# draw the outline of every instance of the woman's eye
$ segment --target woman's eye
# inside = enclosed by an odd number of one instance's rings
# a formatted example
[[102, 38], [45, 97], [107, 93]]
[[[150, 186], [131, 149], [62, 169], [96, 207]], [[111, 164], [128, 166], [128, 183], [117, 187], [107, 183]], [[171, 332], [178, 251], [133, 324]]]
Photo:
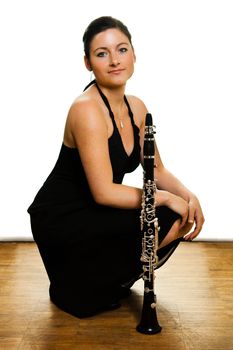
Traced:
[[129, 50], [127, 48], [123, 47], [121, 49], [120, 47], [120, 52], [123, 53], [127, 52]]
[[99, 52], [97, 55], [97, 57], [105, 57], [107, 54], [107, 52]]

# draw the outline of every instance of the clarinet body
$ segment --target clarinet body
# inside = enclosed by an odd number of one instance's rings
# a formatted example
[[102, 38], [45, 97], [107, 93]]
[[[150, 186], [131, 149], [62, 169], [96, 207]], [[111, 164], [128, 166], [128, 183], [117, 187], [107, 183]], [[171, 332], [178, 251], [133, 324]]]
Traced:
[[146, 117], [145, 132], [144, 145], [143, 149], [144, 153], [144, 179], [142, 201], [141, 214], [140, 218], [141, 222], [142, 238], [142, 249], [141, 260], [143, 269], [144, 291], [143, 304], [140, 322], [136, 328], [138, 332], [146, 334], [154, 334], [160, 332], [162, 328], [158, 323], [156, 309], [156, 296], [154, 292], [154, 283], [155, 275], [154, 271], [158, 261], [157, 253], [158, 245], [158, 233], [159, 229], [158, 225], [158, 221], [156, 217], [156, 205], [155, 201], [156, 185], [154, 177], [154, 156], [155, 150], [154, 133], [155, 133], [151, 114], [147, 113]]

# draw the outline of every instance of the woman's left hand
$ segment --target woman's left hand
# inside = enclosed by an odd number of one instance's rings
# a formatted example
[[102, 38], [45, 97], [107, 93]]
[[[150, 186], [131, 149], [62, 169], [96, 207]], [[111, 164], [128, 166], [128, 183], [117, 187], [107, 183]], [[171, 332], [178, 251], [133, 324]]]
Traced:
[[186, 240], [193, 240], [200, 232], [205, 221], [201, 206], [200, 205], [198, 198], [195, 195], [191, 194], [190, 193], [188, 205], [189, 205], [189, 210], [188, 223], [192, 224], [195, 223], [195, 226], [193, 230], [183, 238]]

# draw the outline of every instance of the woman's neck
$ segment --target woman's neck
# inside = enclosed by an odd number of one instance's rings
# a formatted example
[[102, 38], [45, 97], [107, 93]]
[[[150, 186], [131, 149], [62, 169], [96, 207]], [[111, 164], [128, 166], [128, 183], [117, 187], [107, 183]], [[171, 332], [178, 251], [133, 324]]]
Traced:
[[118, 111], [116, 110], [120, 110], [124, 104], [125, 85], [119, 86], [121, 87], [112, 88], [108, 88], [98, 84], [99, 87], [108, 100], [109, 103], [112, 109]]

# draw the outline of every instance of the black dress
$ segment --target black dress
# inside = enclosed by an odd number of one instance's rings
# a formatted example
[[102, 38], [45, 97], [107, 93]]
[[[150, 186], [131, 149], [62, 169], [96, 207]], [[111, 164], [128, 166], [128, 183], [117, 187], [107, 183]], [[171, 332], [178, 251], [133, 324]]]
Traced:
[[[50, 298], [58, 307], [71, 314], [81, 318], [95, 314], [108, 308], [108, 306], [117, 302], [122, 296], [122, 286], [129, 287], [138, 279], [141, 273], [140, 255], [141, 251], [140, 210], [136, 209], [118, 209], [96, 204], [92, 196], [79, 155], [78, 149], [68, 147], [62, 144], [59, 156], [54, 168], [37, 194], [33, 202], [28, 209], [31, 219], [31, 226], [34, 239], [38, 247], [50, 281]], [[128, 156], [125, 150], [108, 101], [96, 84], [96, 86], [108, 108], [113, 125], [113, 133], [109, 139], [109, 151], [113, 173], [113, 182], [121, 183], [125, 174], [134, 171], [139, 164], [140, 158], [139, 129], [134, 122], [133, 115], [126, 97], [125, 98], [134, 133], [134, 147], [132, 153]], [[157, 207], [157, 215], [160, 226], [159, 239], [160, 243], [168, 232], [174, 222], [179, 216], [167, 207]], [[180, 240], [176, 240], [167, 246], [158, 250], [160, 265], [164, 263], [177, 246]]]

